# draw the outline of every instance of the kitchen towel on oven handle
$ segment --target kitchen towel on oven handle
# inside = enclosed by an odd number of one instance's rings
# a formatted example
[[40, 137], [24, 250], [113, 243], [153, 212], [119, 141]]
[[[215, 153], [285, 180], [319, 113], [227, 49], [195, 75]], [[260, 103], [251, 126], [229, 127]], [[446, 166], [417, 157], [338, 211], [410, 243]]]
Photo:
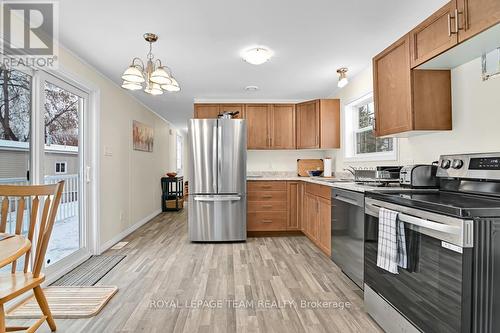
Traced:
[[407, 268], [407, 255], [404, 222], [398, 220], [398, 212], [383, 208], [380, 208], [379, 213], [379, 228], [378, 239], [377, 262], [377, 266], [394, 274], [398, 274], [398, 267]]

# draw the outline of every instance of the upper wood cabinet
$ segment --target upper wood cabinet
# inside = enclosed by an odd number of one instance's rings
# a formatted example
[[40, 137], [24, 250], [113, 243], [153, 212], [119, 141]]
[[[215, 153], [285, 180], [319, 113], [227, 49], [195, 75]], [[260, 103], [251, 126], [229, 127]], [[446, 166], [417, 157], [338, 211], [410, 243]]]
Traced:
[[194, 104], [194, 118], [199, 119], [213, 119], [217, 118], [220, 112], [220, 109], [219, 104]]
[[245, 118], [247, 121], [247, 149], [268, 149], [271, 147], [270, 142], [270, 124], [269, 120], [271, 112], [271, 106], [267, 104], [247, 104], [245, 107]]
[[297, 149], [319, 149], [340, 148], [340, 101], [337, 99], [323, 99], [321, 100], [315, 100], [297, 104], [296, 110], [297, 114]]
[[500, 0], [452, 0], [437, 11], [410, 32], [411, 60], [412, 69], [421, 64], [450, 49], [456, 45], [485, 30], [495, 25], [500, 23]]
[[407, 34], [378, 55], [373, 60], [373, 73], [375, 116], [375, 132], [377, 136], [383, 136], [413, 131], [436, 130], [451, 130], [451, 79], [449, 70], [411, 70], [410, 59], [410, 36]]
[[274, 149], [296, 149], [295, 135], [296, 133], [295, 124], [295, 105], [291, 104], [273, 104], [270, 116], [270, 140], [271, 138], [270, 146]]
[[471, 37], [495, 25], [500, 23], [500, 0], [457, 0], [457, 13], [459, 18], [458, 23], [458, 41], [462, 42]]
[[248, 149], [295, 149], [295, 106], [291, 104], [246, 104], [245, 109], [245, 117], [247, 121], [247, 145]]
[[233, 118], [243, 118], [244, 104], [194, 104], [194, 118], [199, 119], [213, 119], [218, 118], [219, 115], [225, 112], [238, 112], [240, 113]]
[[452, 47], [458, 43], [458, 38], [455, 32], [456, 23], [455, 14], [456, 5], [455, 0], [445, 5], [410, 32], [411, 58], [411, 68], [415, 67]]
[[216, 118], [225, 112], [240, 112], [236, 118], [243, 118], [247, 120], [247, 149], [294, 149], [298, 148], [307, 149], [327, 149], [340, 147], [340, 103], [338, 99], [323, 99], [297, 104], [194, 104], [194, 118]]
[[243, 114], [244, 110], [244, 104], [219, 104], [219, 113], [222, 114], [226, 112], [237, 112], [239, 113], [232, 118], [239, 119], [244, 118]]
[[297, 104], [297, 148], [301, 149], [314, 148], [319, 148], [319, 125], [320, 121], [319, 110], [319, 101], [308, 101], [310, 102], [301, 103]]

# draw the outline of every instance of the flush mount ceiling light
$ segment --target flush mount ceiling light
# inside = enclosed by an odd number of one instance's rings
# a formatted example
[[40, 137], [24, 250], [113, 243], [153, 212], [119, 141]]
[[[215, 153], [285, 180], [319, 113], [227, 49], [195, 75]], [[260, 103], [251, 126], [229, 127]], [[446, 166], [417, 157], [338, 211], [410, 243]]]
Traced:
[[259, 90], [259, 87], [257, 86], [251, 85], [246, 87], [245, 86], [245, 91], [252, 92]]
[[348, 70], [347, 68], [343, 67], [338, 69], [337, 70], [338, 75], [339, 73], [338, 86], [340, 88], [341, 88], [345, 87], [348, 83], [348, 79], [346, 74]]
[[154, 60], [154, 56], [152, 53], [152, 44], [158, 40], [158, 35], [151, 33], [144, 34], [144, 38], [149, 44], [149, 50], [146, 63], [145, 63], [139, 58], [133, 58], [131, 64], [124, 72], [122, 76], [123, 81], [122, 88], [129, 90], [139, 90], [144, 88], [144, 91], [152, 95], [161, 95], [164, 90], [171, 92], [175, 92], [180, 91], [180, 87], [177, 81], [173, 76], [171, 71], [168, 67], [163, 65], [159, 59]]
[[257, 46], [259, 47], [254, 47], [244, 50], [241, 55], [244, 61], [254, 65], [258, 65], [262, 64], [266, 62], [273, 56], [274, 52], [267, 48], [262, 46]]

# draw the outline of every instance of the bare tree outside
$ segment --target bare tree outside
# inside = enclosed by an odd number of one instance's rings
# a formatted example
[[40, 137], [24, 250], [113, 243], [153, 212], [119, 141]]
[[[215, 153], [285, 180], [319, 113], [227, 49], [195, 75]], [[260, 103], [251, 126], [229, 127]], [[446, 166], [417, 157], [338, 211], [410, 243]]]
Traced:
[[79, 122], [78, 113], [78, 109], [79, 97], [55, 85], [46, 82], [45, 87], [46, 100], [45, 98], [45, 113], [44, 117], [45, 125], [45, 144], [53, 144], [78, 147], [78, 126]]
[[31, 92], [31, 76], [22, 72], [14, 70], [10, 70], [0, 67], [0, 83], [1, 87], [0, 100], [0, 139], [14, 141], [28, 142], [30, 137]]
[[[31, 76], [23, 72], [0, 67], [0, 84], [1, 88], [0, 97], [0, 139], [11, 141], [28, 142], [30, 138], [31, 96]], [[78, 109], [79, 97], [53, 84], [46, 83], [44, 88], [45, 90], [45, 105], [44, 120], [45, 134], [45, 143], [51, 145], [78, 146]]]

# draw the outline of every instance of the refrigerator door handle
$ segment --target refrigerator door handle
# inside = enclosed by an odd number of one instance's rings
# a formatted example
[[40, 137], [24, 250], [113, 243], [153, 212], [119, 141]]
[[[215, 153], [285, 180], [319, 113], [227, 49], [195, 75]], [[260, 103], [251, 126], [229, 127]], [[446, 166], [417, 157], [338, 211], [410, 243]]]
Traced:
[[219, 170], [218, 172], [219, 164], [219, 160], [220, 156], [217, 154], [219, 154], [219, 150], [218, 148], [220, 144], [219, 140], [219, 133], [218, 135], [219, 130], [218, 121], [215, 122], [215, 123], [212, 142], [216, 143], [212, 146], [213, 150], [213, 154], [214, 158], [212, 161], [212, 169], [216, 171], [216, 175], [214, 175], [213, 180], [213, 185], [214, 189], [218, 192], [219, 176]]
[[217, 130], [217, 169], [217, 192], [223, 191], [222, 188], [221, 182], [222, 164], [222, 129], [221, 125], [223, 125], [217, 121], [218, 125]]
[[223, 201], [240, 201], [241, 199], [241, 197], [237, 196], [229, 196], [225, 195], [227, 196], [195, 196], [194, 199], [196, 201], [204, 201], [208, 202]]

